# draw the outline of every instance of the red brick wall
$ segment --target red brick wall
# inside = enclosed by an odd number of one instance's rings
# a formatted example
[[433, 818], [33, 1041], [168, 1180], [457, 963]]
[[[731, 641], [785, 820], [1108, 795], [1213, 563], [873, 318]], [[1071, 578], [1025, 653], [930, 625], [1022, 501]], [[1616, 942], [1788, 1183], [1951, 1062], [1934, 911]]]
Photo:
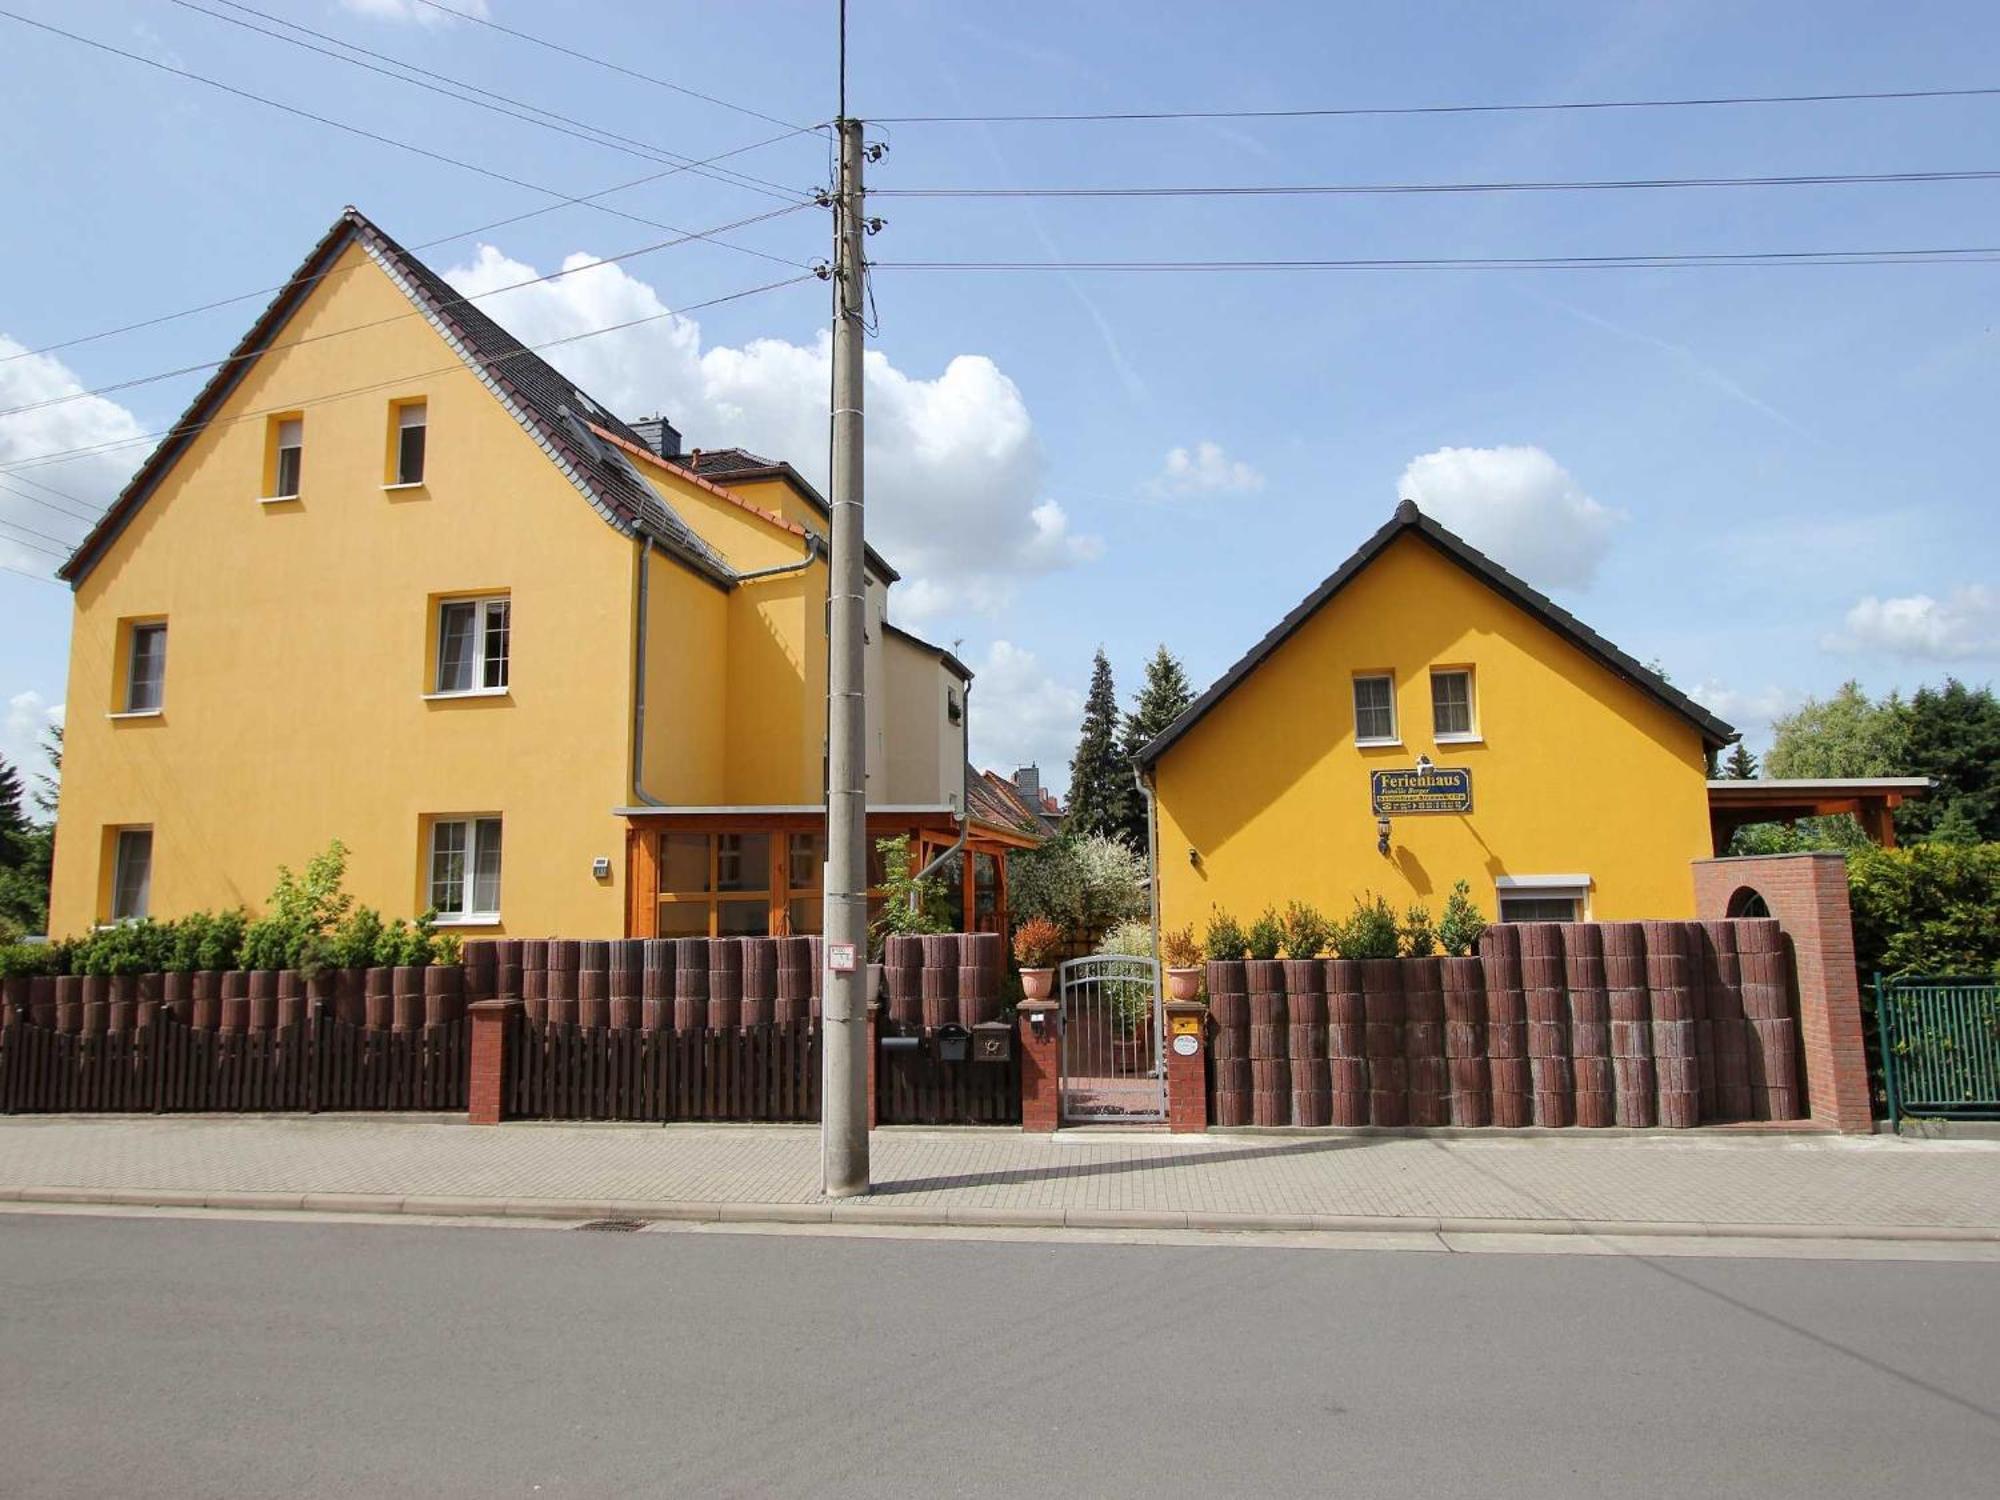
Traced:
[[1794, 965], [1811, 1119], [1845, 1132], [1856, 1133], [1872, 1130], [1872, 1114], [1854, 950], [1845, 857], [1836, 852], [1697, 860], [1693, 867], [1698, 914], [1707, 919], [1728, 916], [1740, 892], [1756, 891], [1781, 926]]

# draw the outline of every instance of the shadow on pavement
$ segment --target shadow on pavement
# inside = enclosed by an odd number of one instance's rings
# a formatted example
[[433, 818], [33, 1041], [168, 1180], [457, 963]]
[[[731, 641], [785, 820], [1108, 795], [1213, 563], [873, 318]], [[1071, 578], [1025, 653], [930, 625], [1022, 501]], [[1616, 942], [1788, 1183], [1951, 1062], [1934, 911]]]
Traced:
[[874, 1183], [870, 1195], [876, 1197], [982, 1186], [998, 1186], [1148, 1172], [1177, 1168], [1310, 1155], [1361, 1148], [1375, 1143], [1371, 1137], [1308, 1140], [1289, 1145], [1155, 1155], [1135, 1158], [1064, 1163]]

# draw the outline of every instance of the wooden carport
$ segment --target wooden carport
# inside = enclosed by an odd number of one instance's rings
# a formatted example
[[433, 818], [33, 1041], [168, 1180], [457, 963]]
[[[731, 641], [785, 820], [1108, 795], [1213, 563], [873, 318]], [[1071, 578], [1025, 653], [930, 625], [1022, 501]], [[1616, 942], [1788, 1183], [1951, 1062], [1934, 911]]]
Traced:
[[1734, 833], [1743, 826], [1773, 822], [1791, 824], [1803, 818], [1851, 813], [1871, 840], [1884, 847], [1896, 847], [1892, 813], [1904, 800], [1926, 795], [1934, 784], [1926, 777], [1710, 780], [1707, 784], [1714, 854], [1726, 854]]

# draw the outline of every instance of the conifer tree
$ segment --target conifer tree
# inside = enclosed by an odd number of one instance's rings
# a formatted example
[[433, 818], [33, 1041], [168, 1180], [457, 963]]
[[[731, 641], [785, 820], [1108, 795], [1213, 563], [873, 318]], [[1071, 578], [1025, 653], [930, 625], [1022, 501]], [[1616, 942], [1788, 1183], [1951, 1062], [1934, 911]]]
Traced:
[[[1133, 710], [1124, 717], [1120, 743], [1120, 758], [1128, 770], [1142, 749], [1168, 727], [1193, 701], [1195, 696], [1182, 665], [1162, 643], [1147, 664], [1144, 684], [1134, 700]], [[1135, 792], [1129, 799], [1130, 815], [1120, 834], [1136, 851], [1145, 852], [1148, 846], [1144, 799]]]
[[1759, 768], [1757, 759], [1740, 740], [1733, 748], [1724, 765], [1723, 774], [1728, 780], [1749, 780], [1758, 778]]
[[1130, 806], [1137, 796], [1130, 770], [1119, 754], [1119, 716], [1111, 666], [1101, 646], [1096, 652], [1077, 749], [1071, 763], [1068, 815], [1064, 831], [1081, 837], [1095, 833], [1124, 838], [1131, 820]]

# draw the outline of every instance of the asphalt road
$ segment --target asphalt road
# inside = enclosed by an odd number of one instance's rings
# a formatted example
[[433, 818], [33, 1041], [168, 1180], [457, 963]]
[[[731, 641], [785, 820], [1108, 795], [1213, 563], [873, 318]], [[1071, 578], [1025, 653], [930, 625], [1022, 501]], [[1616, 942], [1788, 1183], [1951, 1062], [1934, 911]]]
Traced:
[[10, 1497], [754, 1495], [1309, 1495], [1761, 1497], [1989, 1493], [2000, 1464], [2000, 1279], [1992, 1265], [1420, 1253], [540, 1230], [8, 1214], [0, 1217], [0, 1492]]

